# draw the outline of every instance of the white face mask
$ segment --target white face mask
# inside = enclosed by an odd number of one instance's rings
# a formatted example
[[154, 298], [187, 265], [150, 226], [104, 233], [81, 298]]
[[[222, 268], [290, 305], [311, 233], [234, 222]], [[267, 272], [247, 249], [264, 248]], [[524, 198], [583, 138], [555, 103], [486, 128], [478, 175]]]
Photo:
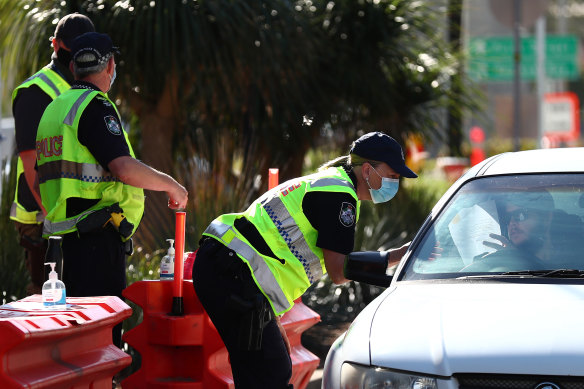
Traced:
[[114, 65], [114, 72], [112, 76], [110, 78], [110, 91], [112, 86], [116, 78], [116, 65]]
[[381, 187], [378, 189], [372, 189], [369, 183], [368, 179], [366, 179], [369, 189], [373, 203], [377, 204], [386, 202], [390, 200], [395, 196], [398, 191], [399, 187], [399, 179], [395, 179], [383, 177], [377, 172], [373, 166], [372, 167], [373, 171], [382, 179]]

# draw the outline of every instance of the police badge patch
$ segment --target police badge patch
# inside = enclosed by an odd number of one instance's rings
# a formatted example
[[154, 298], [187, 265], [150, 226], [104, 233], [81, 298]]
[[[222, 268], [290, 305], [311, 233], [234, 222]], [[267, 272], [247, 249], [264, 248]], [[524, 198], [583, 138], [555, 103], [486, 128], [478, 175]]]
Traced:
[[355, 222], [355, 208], [352, 204], [345, 202], [343, 202], [341, 206], [341, 210], [339, 215], [339, 219], [342, 225], [346, 227], [351, 227]]
[[121, 135], [122, 131], [120, 126], [116, 118], [110, 115], [105, 117], [104, 118], [106, 125], [110, 133], [114, 135]]

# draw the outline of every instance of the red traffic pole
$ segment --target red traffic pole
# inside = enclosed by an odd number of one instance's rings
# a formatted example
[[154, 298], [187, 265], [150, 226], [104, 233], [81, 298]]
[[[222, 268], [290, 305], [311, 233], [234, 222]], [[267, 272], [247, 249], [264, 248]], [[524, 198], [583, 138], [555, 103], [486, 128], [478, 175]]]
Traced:
[[279, 169], [277, 168], [270, 168], [269, 171], [269, 179], [268, 181], [269, 187], [270, 190], [278, 185], [279, 177]]
[[173, 291], [173, 299], [171, 315], [178, 316], [183, 316], [183, 276], [184, 264], [183, 259], [184, 255], [185, 239], [186, 212], [182, 211], [177, 211], [175, 215], [176, 216], [175, 223], [175, 253], [174, 268]]

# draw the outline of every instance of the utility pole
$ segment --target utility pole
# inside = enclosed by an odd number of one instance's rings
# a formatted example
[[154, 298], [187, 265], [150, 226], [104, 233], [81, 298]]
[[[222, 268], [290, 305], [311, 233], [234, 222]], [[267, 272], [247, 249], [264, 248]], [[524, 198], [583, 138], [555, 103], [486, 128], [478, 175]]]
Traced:
[[521, 5], [522, 0], [513, 0], [513, 15], [514, 19], [513, 24], [514, 46], [514, 69], [513, 92], [514, 107], [513, 116], [513, 133], [514, 151], [519, 151], [520, 146], [519, 137], [520, 139], [521, 117], [521, 77], [520, 73], [521, 55], [521, 39], [520, 35], [521, 21]]
[[[448, 138], [449, 152], [450, 156], [458, 157], [462, 155], [461, 148], [463, 139], [462, 124], [459, 107], [455, 107], [450, 104], [448, 108], [446, 127]], [[448, 38], [453, 52], [459, 52], [461, 45], [462, 6], [463, 0], [450, 0], [448, 7]], [[453, 95], [458, 95], [462, 94], [461, 85], [463, 67], [460, 63], [450, 80], [451, 89]]]

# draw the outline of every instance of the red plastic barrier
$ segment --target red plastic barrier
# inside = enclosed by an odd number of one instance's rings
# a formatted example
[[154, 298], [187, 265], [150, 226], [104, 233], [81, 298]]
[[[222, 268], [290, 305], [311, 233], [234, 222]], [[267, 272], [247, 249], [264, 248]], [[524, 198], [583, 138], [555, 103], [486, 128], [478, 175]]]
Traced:
[[131, 308], [116, 297], [67, 297], [67, 310], [51, 311], [42, 309], [41, 295], [33, 295], [19, 301], [0, 306], [0, 388], [64, 388], [111, 389], [113, 376], [131, 363], [131, 357], [112, 344], [112, 327], [131, 315]]
[[[194, 292], [192, 281], [183, 281], [184, 316], [170, 316], [172, 297], [172, 281], [139, 281], [124, 290], [124, 296], [143, 308], [143, 322], [125, 334], [123, 339], [141, 354], [142, 362], [140, 369], [122, 382], [123, 389], [141, 388], [222, 389], [232, 389], [234, 386], [226, 349], [214, 326], [205, 312]], [[305, 388], [319, 363], [319, 359], [300, 344], [300, 334], [320, 320], [319, 316], [300, 302], [281, 319], [287, 332], [292, 348], [293, 375], [290, 382], [298, 389]]]
[[320, 321], [321, 316], [302, 303], [301, 299], [295, 300], [295, 302], [295, 306], [282, 317], [281, 322], [286, 331], [292, 350], [291, 356], [293, 368], [290, 383], [294, 384], [294, 388], [306, 388], [312, 375], [319, 365], [320, 359], [301, 345], [301, 336], [303, 332]]

